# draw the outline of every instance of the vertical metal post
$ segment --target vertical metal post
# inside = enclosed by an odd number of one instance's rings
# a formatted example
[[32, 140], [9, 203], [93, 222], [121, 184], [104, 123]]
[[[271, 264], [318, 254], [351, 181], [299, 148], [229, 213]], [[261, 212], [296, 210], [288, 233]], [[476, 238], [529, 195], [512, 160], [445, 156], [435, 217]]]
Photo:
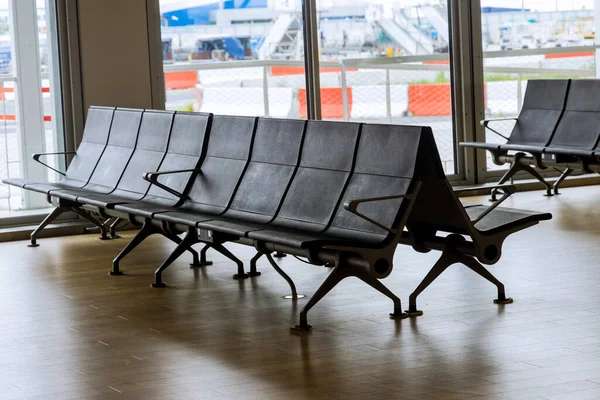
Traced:
[[[56, 1], [52, 0], [46, 0], [46, 13], [48, 56], [49, 79], [50, 87], [52, 118], [52, 123], [54, 151], [59, 152], [65, 151], [64, 120], [62, 105], [62, 87], [60, 66], [59, 59], [59, 41], [57, 40], [58, 32], [58, 18]], [[66, 157], [57, 157], [57, 165], [59, 170], [66, 170]]]
[[269, 67], [265, 65], [264, 67], [263, 65], [263, 88], [264, 110], [264, 115], [268, 117], [269, 115], [270, 117], [269, 102], [269, 95], [268, 74], [268, 69]]
[[152, 98], [151, 103], [153, 108], [162, 110], [166, 108], [166, 99], [165, 82], [163, 65], [163, 61], [161, 28], [161, 17], [159, 0], [146, 0], [146, 7], [147, 29], [149, 48], [150, 64], [151, 86], [151, 92]]
[[392, 123], [392, 118], [391, 97], [391, 87], [390, 70], [388, 67], [386, 70], [386, 112], [387, 114], [388, 122]]
[[319, 64], [317, 14], [316, 9], [316, 0], [303, 0], [302, 4], [303, 24], [304, 49], [305, 69], [305, 75], [307, 95], [307, 113], [309, 119], [320, 120], [321, 116], [320, 85]]
[[[469, 141], [485, 140], [485, 133], [483, 127], [478, 123], [485, 117], [484, 74], [484, 62], [483, 55], [481, 13], [481, 2], [477, 0], [468, 2], [457, 0], [449, 0], [453, 7], [452, 22], [453, 51], [451, 69], [454, 76], [453, 84], [455, 88], [454, 93], [457, 102], [455, 112], [455, 116], [464, 133], [463, 137], [457, 136], [458, 141], [464, 140]], [[487, 174], [487, 165], [485, 157], [478, 157], [477, 151], [464, 149], [457, 153], [460, 170], [464, 171], [464, 177], [468, 184], [483, 182]]]
[[[595, 16], [594, 17], [595, 32], [600, 32], [600, 0], [595, 0], [594, 3]], [[595, 52], [595, 74], [596, 78], [600, 78], [600, 52], [596, 47]], [[594, 41], [596, 45], [600, 45], [600, 40], [599, 36], [595, 36]]]
[[522, 107], [522, 74], [520, 73], [518, 73], [518, 78], [517, 97], [517, 113], [520, 112], [520, 111]]
[[[17, 118], [21, 134], [21, 164], [23, 176], [29, 179], [40, 181], [46, 181], [46, 171], [44, 167], [32, 160], [31, 154], [45, 152], [45, 132], [43, 110], [40, 61], [39, 50], [39, 31], [37, 23], [37, 7], [36, 0], [10, 0], [9, 5], [12, 20], [14, 48], [14, 70], [18, 81], [15, 90]], [[23, 206], [27, 208], [38, 208], [47, 207], [45, 196], [32, 194], [26, 190], [24, 195]]]
[[344, 63], [342, 59], [341, 64], [341, 79], [342, 93], [342, 97], [344, 117], [344, 121], [349, 121], [350, 112], [349, 111], [349, 102], [347, 90], [347, 81], [345, 64]]
[[[2, 104], [2, 113], [4, 117], [2, 121], [3, 123], [4, 139], [5, 161], [6, 173], [7, 173], [6, 177], [10, 178], [10, 165], [8, 152], [9, 147], [8, 142], [8, 133], [7, 118], [5, 82], [3, 79], [1, 82]], [[9, 196], [8, 207], [9, 205], [9, 210], [12, 210], [12, 205], [10, 201], [12, 194], [12, 185], [7, 185]]]

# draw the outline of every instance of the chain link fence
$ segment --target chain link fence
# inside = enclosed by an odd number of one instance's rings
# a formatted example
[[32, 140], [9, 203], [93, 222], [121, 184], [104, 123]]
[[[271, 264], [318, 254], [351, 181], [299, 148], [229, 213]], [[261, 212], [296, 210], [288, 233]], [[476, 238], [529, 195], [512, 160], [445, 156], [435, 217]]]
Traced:
[[[404, 57], [395, 60], [383, 58], [321, 63], [320, 84], [322, 119], [409, 125], [426, 125], [432, 127], [445, 171], [449, 174], [456, 173], [455, 152], [455, 138], [452, 115], [452, 100], [449, 65], [446, 55]], [[193, 89], [168, 91], [168, 109], [191, 109], [198, 111], [226, 114], [288, 118], [306, 118], [306, 91], [303, 62], [249, 61], [248, 62], [199, 64], [192, 66], [198, 73]], [[555, 79], [595, 77], [595, 48], [543, 49], [484, 53], [484, 97], [486, 118], [516, 117], [520, 111], [528, 79]], [[497, 122], [494, 127], [509, 136], [513, 122]], [[505, 139], [487, 131], [486, 140], [492, 143], [504, 143]], [[487, 164], [489, 170], [506, 168], [494, 164], [489, 156]]]

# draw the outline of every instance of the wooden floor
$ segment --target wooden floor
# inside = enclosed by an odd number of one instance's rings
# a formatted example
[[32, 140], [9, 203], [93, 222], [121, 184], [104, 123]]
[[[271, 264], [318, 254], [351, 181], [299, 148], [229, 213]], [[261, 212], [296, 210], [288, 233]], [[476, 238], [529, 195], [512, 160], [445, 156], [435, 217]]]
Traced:
[[[560, 197], [546, 198], [539, 192], [517, 194], [506, 204], [527, 209], [551, 211], [555, 219], [508, 238], [501, 261], [490, 269], [504, 282], [515, 303], [501, 307], [492, 303], [496, 289], [464, 267], [453, 266], [421, 296], [419, 305], [426, 313], [420, 318], [392, 322], [387, 315], [393, 309], [390, 301], [356, 279], [343, 282], [308, 315], [314, 330], [311, 334], [296, 335], [288, 332], [305, 300], [294, 303], [281, 297], [289, 292], [287, 285], [264, 261], [259, 265], [264, 275], [244, 281], [233, 281], [234, 265], [212, 252], [208, 252], [215, 264], [200, 271], [188, 269], [187, 259], [182, 259], [165, 273], [168, 289], [150, 289], [153, 270], [174, 246], [159, 237], [151, 238], [121, 264], [127, 276], [108, 277], [111, 260], [132, 235], [127, 231], [122, 239], [104, 242], [91, 235], [41, 240], [40, 248], [27, 248], [25, 242], [0, 243], [0, 399], [297, 399], [600, 399], [600, 226], [599, 187], [565, 189]], [[434, 262], [440, 253], [420, 254], [405, 246], [398, 248], [393, 275], [383, 281], [405, 301]], [[293, 277], [300, 292], [310, 295], [327, 276], [327, 268], [308, 266], [288, 256], [280, 265]], [[246, 261], [254, 254], [249, 248], [229, 246]]]

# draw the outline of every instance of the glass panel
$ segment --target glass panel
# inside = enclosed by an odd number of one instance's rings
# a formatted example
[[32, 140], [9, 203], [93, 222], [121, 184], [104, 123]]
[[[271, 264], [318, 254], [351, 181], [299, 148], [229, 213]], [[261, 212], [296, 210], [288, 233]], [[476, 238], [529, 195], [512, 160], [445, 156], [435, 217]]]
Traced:
[[[56, 33], [52, 28], [51, 16], [47, 9], [46, 0], [38, 0], [37, 5], [39, 40], [41, 77], [44, 124], [46, 135], [46, 152], [50, 153], [64, 151], [64, 134], [61, 123], [60, 125], [56, 119], [60, 116], [60, 77], [58, 73], [58, 64], [53, 61], [57, 58], [58, 51], [57, 46]], [[46, 157], [47, 163], [54, 168], [64, 171], [64, 157], [59, 155]], [[46, 169], [48, 181], [58, 181], [59, 175], [50, 169]], [[58, 93], [59, 97], [55, 97]]]
[[[449, 58], [449, 43], [450, 39], [447, 2], [425, 0], [412, 2], [319, 0], [320, 73], [322, 114], [324, 119], [432, 126], [446, 174], [458, 173], [455, 158], [456, 143], [453, 126]], [[402, 61], [392, 59], [403, 55]]]
[[[537, 79], [592, 78], [596, 77], [596, 68], [594, 44], [596, 12], [593, 0], [557, 1], [523, 0], [482, 0], [482, 40], [484, 55], [484, 85], [485, 111], [486, 119], [516, 117], [520, 113], [528, 79]], [[514, 125], [512, 121], [494, 122], [493, 127], [505, 136], [509, 135]], [[504, 143], [505, 139], [486, 129], [486, 141], [490, 143]], [[507, 169], [506, 165], [498, 166], [493, 163], [491, 156], [487, 154], [487, 171]], [[517, 55], [510, 50], [520, 50]]]
[[264, 0], [236, 0], [193, 2], [182, 0], [161, 0], [162, 46], [165, 74], [167, 109], [242, 115], [296, 118], [306, 116], [306, 104], [302, 100], [305, 87], [301, 1], [285, 0], [270, 1]]
[[[18, 176], [20, 172], [20, 153], [18, 135], [19, 128], [14, 117], [15, 79], [13, 75], [13, 63], [14, 57], [12, 21], [8, 12], [8, 0], [0, 0], [0, 178], [5, 178], [11, 176]], [[0, 183], [0, 212], [10, 210], [11, 203], [19, 207], [22, 194], [17, 190], [12, 190], [7, 186]]]
[[[55, 116], [63, 114], [56, 110], [61, 106], [61, 101], [55, 101], [51, 96], [60, 96], [59, 74], [53, 75], [59, 69], [51, 54], [57, 44], [53, 12], [48, 12], [45, 0], [37, 0], [36, 4], [30, 3], [29, 9], [25, 3], [12, 0], [0, 0], [0, 75], [0, 131], [0, 178], [23, 178], [24, 164], [32, 161], [23, 158], [22, 144], [27, 140], [28, 146], [48, 152], [61, 151], [64, 146], [62, 124], [56, 121]], [[13, 211], [44, 207], [45, 203], [41, 198], [31, 201], [25, 196], [23, 191], [0, 183], [0, 217], [9, 215]], [[20, 110], [20, 99], [26, 104], [29, 112], [35, 111], [38, 103], [42, 107], [43, 121], [39, 123], [41, 129], [32, 129], [33, 125], [29, 121], [29, 131], [19, 124]], [[17, 82], [29, 82], [40, 78], [41, 89], [37, 98], [26, 98]], [[50, 165], [61, 168], [64, 163], [64, 157], [49, 157], [47, 160]], [[50, 171], [44, 171], [44, 176], [35, 177], [36, 180], [56, 180], [56, 174]], [[39, 63], [37, 68], [17, 68], [19, 62], [32, 66], [32, 61], [37, 59]], [[20, 17], [15, 19], [15, 7], [19, 7]], [[24, 24], [24, 26], [14, 27], [14, 23]], [[19, 76], [20, 71], [27, 71], [23, 76]], [[14, 35], [15, 31], [19, 34], [18, 41]], [[31, 47], [37, 41], [38, 47]], [[40, 136], [40, 130], [45, 133]]]

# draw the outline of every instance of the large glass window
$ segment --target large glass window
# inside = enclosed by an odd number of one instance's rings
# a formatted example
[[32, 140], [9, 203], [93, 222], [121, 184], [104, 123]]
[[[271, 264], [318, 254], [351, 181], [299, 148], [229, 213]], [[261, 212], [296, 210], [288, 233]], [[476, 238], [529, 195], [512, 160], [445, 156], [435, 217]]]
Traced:
[[[21, 177], [43, 181], [55, 179], [55, 174], [31, 161], [31, 152], [53, 152], [62, 151], [64, 144], [62, 125], [58, 118], [60, 114], [60, 83], [55, 53], [57, 47], [54, 5], [50, 0], [0, 0], [0, 179]], [[22, 191], [0, 183], [0, 217], [11, 211], [48, 207], [44, 197]], [[64, 156], [53, 156], [45, 159], [50, 165], [61, 166], [64, 162]]]
[[322, 118], [327, 119], [414, 125], [424, 125], [432, 127], [446, 174], [454, 174], [458, 171], [455, 159], [456, 142], [453, 125], [449, 57], [450, 34], [447, 1], [376, 1], [318, 0], [321, 74], [320, 72]]
[[[499, 118], [516, 117], [521, 109], [528, 79], [593, 78], [597, 76], [596, 66], [595, 29], [596, 12], [593, 0], [555, 1], [529, 0], [481, 0], [482, 41], [484, 56], [484, 97], [486, 118]], [[494, 122], [494, 129], [509, 135], [514, 125], [514, 121]], [[504, 143], [505, 139], [487, 130], [485, 141], [492, 143]], [[507, 168], [494, 164], [488, 153], [486, 160], [486, 169], [490, 171]]]
[[301, 2], [290, 0], [252, 0], [248, 1], [232, 0], [222, 0], [193, 2], [182, 0], [160, 0], [162, 33], [162, 45], [165, 75], [167, 109], [207, 112], [226, 114], [292, 118], [305, 117], [306, 107], [302, 100], [305, 85]]

